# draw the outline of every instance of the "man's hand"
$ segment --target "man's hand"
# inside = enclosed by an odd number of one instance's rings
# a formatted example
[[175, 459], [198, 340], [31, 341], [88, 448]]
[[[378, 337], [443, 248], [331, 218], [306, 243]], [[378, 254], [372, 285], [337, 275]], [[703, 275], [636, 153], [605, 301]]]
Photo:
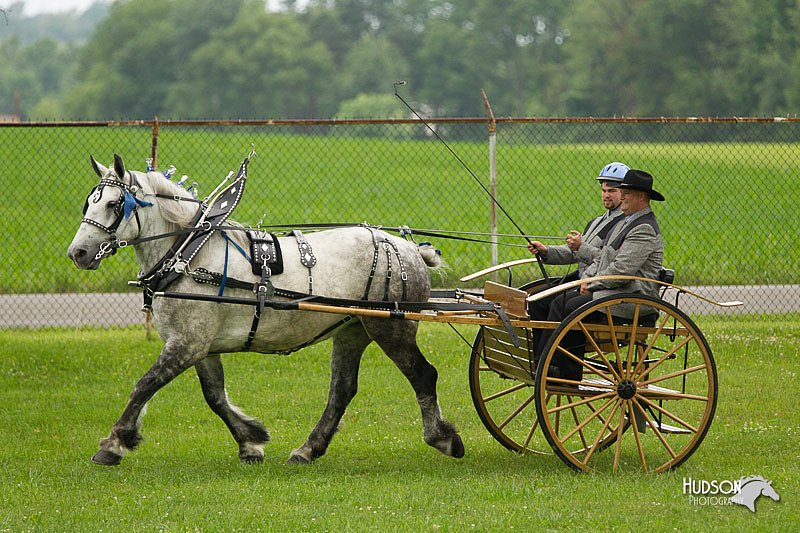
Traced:
[[567, 245], [572, 251], [576, 251], [579, 249], [582, 242], [582, 236], [580, 232], [573, 230], [567, 234], [565, 240]]
[[538, 241], [531, 241], [528, 245], [528, 249], [532, 254], [536, 255], [540, 255], [547, 256], [547, 246], [542, 243]]

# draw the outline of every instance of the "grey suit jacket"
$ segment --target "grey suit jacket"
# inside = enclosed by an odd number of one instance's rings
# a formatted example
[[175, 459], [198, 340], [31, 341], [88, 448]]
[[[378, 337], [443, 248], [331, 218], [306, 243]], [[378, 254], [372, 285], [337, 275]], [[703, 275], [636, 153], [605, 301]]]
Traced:
[[[624, 220], [613, 229], [598, 257], [585, 272], [585, 277], [611, 275], [629, 275], [653, 279], [657, 279], [663, 263], [664, 250], [662, 237], [652, 210], [648, 207], [634, 214], [635, 218], [626, 223]], [[626, 292], [640, 293], [658, 297], [658, 285], [654, 283], [619, 280], [594, 281], [587, 286], [595, 299], [612, 294]], [[615, 315], [629, 318], [633, 317], [633, 306], [622, 305], [612, 311]], [[627, 225], [634, 226], [624, 235]], [[645, 217], [637, 223], [636, 218]]]
[[550, 264], [578, 264], [578, 272], [580, 278], [584, 277], [584, 272], [600, 254], [604, 241], [608, 236], [608, 226], [619, 223], [622, 213], [618, 208], [607, 213], [608, 217], [604, 220], [605, 214], [592, 219], [587, 225], [583, 233], [581, 245], [577, 251], [573, 251], [566, 245], [548, 246], [546, 254], [543, 258], [544, 262]]

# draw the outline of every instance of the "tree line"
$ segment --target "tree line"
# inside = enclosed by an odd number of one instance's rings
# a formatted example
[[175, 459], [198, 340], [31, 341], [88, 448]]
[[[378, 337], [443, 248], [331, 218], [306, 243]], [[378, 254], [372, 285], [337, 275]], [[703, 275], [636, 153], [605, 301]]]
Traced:
[[0, 31], [0, 115], [18, 111], [27, 119], [202, 119], [399, 117], [407, 114], [392, 93], [394, 81], [407, 80], [403, 91], [430, 116], [478, 116], [484, 114], [479, 89], [485, 89], [498, 116], [795, 116], [800, 99], [800, 0], [503, 0], [319, 0], [270, 2], [250, 0], [116, 0], [85, 40], [64, 42], [49, 36], [30, 43], [17, 36], [3, 37], [19, 21], [5, 13], [7, 26]]

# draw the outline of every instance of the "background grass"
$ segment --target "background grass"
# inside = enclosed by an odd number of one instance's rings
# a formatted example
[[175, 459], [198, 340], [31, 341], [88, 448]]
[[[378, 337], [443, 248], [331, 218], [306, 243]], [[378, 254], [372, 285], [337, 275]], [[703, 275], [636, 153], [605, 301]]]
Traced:
[[[528, 234], [560, 237], [571, 229], [582, 230], [589, 217], [600, 210], [595, 174], [607, 161], [620, 160], [653, 173], [668, 202], [655, 206], [666, 241], [665, 263], [677, 270], [679, 284], [799, 284], [798, 254], [786, 236], [798, 233], [798, 143], [665, 143], [613, 141], [626, 130], [597, 130], [594, 143], [539, 144], [532, 133], [517, 127], [501, 128], [498, 138], [498, 200]], [[245, 224], [286, 224], [340, 222], [468, 231], [489, 231], [489, 199], [468, 173], [437, 140], [392, 140], [357, 136], [358, 130], [337, 130], [336, 134], [291, 134], [284, 128], [162, 128], [159, 138], [159, 168], [172, 164], [199, 183], [201, 195], [209, 193], [229, 170], [234, 170], [254, 143], [259, 154], [251, 161], [247, 191], [233, 218]], [[0, 167], [0, 211], [5, 237], [0, 244], [0, 292], [119, 292], [138, 270], [132, 253], [125, 251], [104, 262], [99, 272], [90, 275], [77, 271], [64, 255], [79, 224], [84, 199], [97, 180], [88, 163], [90, 152], [107, 165], [115, 152], [121, 154], [130, 168], [142, 170], [151, 145], [150, 128], [5, 128], [0, 128], [0, 145], [10, 148]], [[452, 270], [440, 284], [454, 287], [458, 278], [490, 264], [489, 246], [433, 238]], [[452, 148], [482, 180], [489, 174], [484, 125], [466, 125], [477, 142], [450, 140]], [[505, 239], [500, 251], [500, 262], [529, 257], [521, 239]], [[513, 225], [499, 213], [500, 233], [517, 233]], [[533, 265], [529, 272], [519, 271], [522, 280], [537, 274]], [[554, 266], [552, 276], [563, 273]]]
[[[122, 409], [133, 385], [153, 361], [162, 343], [145, 340], [141, 329], [108, 331], [92, 330], [0, 331], [0, 391], [0, 530], [138, 531], [147, 530], [311, 530], [519, 530], [554, 529], [692, 531], [729, 530], [787, 531], [796, 528], [796, 493], [800, 480], [798, 443], [800, 416], [794, 406], [797, 376], [800, 365], [800, 315], [751, 318], [701, 317], [698, 321], [716, 355], [721, 392], [714, 422], [700, 449], [677, 471], [664, 474], [576, 474], [553, 456], [515, 456], [494, 441], [482, 426], [472, 405], [467, 379], [469, 348], [444, 324], [421, 324], [420, 346], [439, 371], [440, 402], [445, 416], [459, 426], [468, 454], [461, 460], [448, 459], [422, 443], [418, 409], [409, 385], [384, 355], [371, 346], [364, 358], [359, 390], [327, 455], [310, 466], [284, 465], [290, 450], [303, 442], [325, 405], [329, 370], [327, 342], [286, 357], [239, 354], [224, 357], [230, 397], [247, 412], [263, 420], [273, 435], [263, 465], [240, 466], [230, 433], [205, 405], [194, 373], [189, 371], [156, 395], [145, 420], [143, 444], [118, 467], [102, 469], [88, 461]], [[771, 480], [782, 501], [759, 498], [755, 515], [744, 507], [694, 506], [682, 492], [682, 479], [737, 479], [755, 473]], [[476, 328], [463, 326], [461, 332], [471, 340]]]

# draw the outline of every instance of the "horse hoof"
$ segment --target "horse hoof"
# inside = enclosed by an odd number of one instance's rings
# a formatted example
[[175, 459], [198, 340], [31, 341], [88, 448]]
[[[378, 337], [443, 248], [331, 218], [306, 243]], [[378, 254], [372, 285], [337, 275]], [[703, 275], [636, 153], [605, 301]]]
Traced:
[[263, 455], [240, 455], [239, 458], [240, 462], [244, 464], [258, 464], [263, 463], [264, 458]]
[[92, 463], [103, 466], [115, 466], [120, 464], [123, 456], [104, 450], [100, 450], [93, 455], [91, 459]]
[[240, 445], [239, 456], [240, 462], [244, 464], [252, 464], [263, 463], [264, 456], [263, 447], [264, 447], [263, 443], [244, 443]]
[[297, 451], [293, 451], [290, 455], [286, 462], [288, 464], [309, 464], [313, 461]]

